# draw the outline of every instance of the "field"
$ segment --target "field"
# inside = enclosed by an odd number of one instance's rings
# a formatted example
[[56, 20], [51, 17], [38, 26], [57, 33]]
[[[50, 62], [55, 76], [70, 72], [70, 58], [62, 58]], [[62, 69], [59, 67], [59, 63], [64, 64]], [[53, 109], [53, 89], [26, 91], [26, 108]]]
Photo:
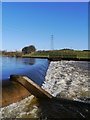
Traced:
[[51, 60], [59, 60], [63, 59], [68, 60], [90, 60], [90, 51], [88, 50], [82, 50], [84, 51], [76, 50], [70, 50], [65, 49], [61, 50], [54, 50], [50, 51], [52, 50], [48, 51], [39, 51], [33, 52], [29, 54], [24, 54], [21, 52], [15, 51], [17, 52], [4, 52], [6, 51], [2, 52], [3, 57], [4, 56], [15, 57], [33, 57], [37, 58], [35, 57], [40, 58], [47, 58]]
[[82, 51], [68, 50], [54, 50], [52, 51], [38, 51], [31, 54], [22, 55], [22, 57], [34, 57], [47, 58], [51, 60], [55, 60], [68, 59], [75, 59], [79, 60], [80, 59], [85, 60], [89, 60], [90, 58], [90, 51]]

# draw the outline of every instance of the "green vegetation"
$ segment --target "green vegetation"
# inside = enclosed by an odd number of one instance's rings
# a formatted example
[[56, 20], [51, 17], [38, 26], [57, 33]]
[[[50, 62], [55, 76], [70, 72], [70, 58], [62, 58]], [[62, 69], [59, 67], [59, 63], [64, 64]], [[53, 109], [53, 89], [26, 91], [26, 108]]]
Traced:
[[31, 46], [24, 47], [22, 50], [23, 53], [25, 54], [29, 54], [36, 51], [36, 50], [35, 46], [31, 45]]
[[19, 51], [12, 52], [2, 51], [2, 56], [15, 57], [22, 57], [23, 53]]
[[90, 50], [82, 50], [84, 51], [69, 49], [56, 50], [50, 51], [52, 50], [48, 51], [43, 51], [45, 50], [41, 51], [35, 51], [36, 49], [34, 46], [32, 47], [29, 46], [29, 51], [25, 51], [28, 49], [24, 49], [24, 51], [22, 48], [22, 52], [17, 51], [13, 52], [2, 51], [2, 55], [12, 57], [32, 57], [37, 58], [35, 57], [40, 58], [47, 58], [51, 60], [62, 60], [60, 59], [69, 60], [90, 60]]
[[36, 57], [45, 58], [49, 58], [51, 60], [55, 60], [68, 59], [80, 59], [85, 60], [83, 59], [88, 60], [90, 59], [90, 51], [79, 51], [67, 49], [62, 49], [64, 50], [60, 50], [46, 51], [37, 51], [31, 54], [27, 54], [22, 56], [23, 57]]

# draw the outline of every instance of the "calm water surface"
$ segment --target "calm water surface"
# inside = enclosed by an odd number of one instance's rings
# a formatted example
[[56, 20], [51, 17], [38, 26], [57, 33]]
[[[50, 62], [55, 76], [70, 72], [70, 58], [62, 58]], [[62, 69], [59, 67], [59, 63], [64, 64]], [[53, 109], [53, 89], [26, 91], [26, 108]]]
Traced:
[[11, 74], [24, 75], [28, 77], [38, 84], [40, 86], [41, 86], [45, 78], [46, 73], [49, 63], [50, 62], [46, 59], [42, 59], [28, 58], [16, 58], [12, 57], [14, 58], [7, 57], [3, 57], [1, 58], [0, 56], [0, 62], [2, 59], [2, 64], [0, 64], [0, 68], [2, 65], [2, 80], [4, 81], [9, 80]]

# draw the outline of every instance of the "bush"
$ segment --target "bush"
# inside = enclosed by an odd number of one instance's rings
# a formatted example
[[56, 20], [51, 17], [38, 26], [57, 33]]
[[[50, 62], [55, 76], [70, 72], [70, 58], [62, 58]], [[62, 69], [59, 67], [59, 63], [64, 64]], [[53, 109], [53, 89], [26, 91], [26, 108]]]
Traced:
[[23, 53], [25, 54], [29, 54], [36, 51], [36, 50], [35, 46], [31, 45], [31, 46], [24, 47], [22, 50]]

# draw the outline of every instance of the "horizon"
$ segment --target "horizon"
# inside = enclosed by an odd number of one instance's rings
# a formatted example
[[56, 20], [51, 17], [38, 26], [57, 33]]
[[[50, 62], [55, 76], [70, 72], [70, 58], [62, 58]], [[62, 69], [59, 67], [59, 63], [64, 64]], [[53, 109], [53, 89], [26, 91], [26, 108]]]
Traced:
[[51, 50], [51, 40], [50, 36], [51, 36], [53, 32], [54, 38], [54, 49], [63, 49], [65, 48], [77, 50], [88, 50], [88, 2], [82, 3], [84, 2], [78, 3], [79, 2], [74, 3], [70, 2], [71, 3], [64, 2], [66, 3], [59, 3], [55, 2], [47, 3], [49, 2], [44, 3], [40, 2], [40, 3], [14, 3], [9, 2], [5, 3], [2, 3], [2, 50], [13, 51], [17, 50], [21, 50], [24, 47], [29, 45], [33, 45], [35, 46], [37, 50]]
[[[67, 48], [64, 48], [60, 49], [56, 49], [52, 50], [48, 49], [49, 50], [45, 50], [41, 49], [43, 50], [37, 50], [36, 48], [36, 52], [39, 51], [56, 51], [63, 50], [67, 50], [80, 51], [90, 51], [89, 49], [84, 49], [80, 50], [76, 49], [71, 48], [73, 49]], [[6, 50], [0, 50], [0, 52], [4, 52], [2, 51], [9, 52], [17, 52], [15, 51], [19, 52], [22, 52], [22, 50], [14, 50], [10, 51]], [[29, 46], [24, 46], [27, 47]]]

